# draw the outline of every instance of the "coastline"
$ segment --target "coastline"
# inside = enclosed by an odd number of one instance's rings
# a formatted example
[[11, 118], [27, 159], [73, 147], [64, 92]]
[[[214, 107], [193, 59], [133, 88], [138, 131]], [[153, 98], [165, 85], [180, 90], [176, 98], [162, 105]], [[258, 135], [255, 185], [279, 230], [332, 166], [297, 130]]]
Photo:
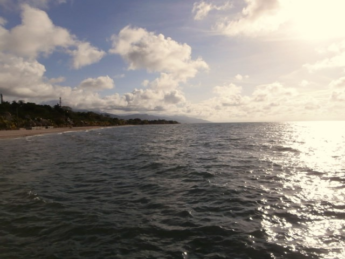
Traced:
[[[22, 130], [0, 130], [0, 140], [7, 139], [21, 138], [26, 137], [38, 135], [42, 135], [58, 133], [69, 132], [81, 131], [98, 129], [107, 128], [109, 127], [105, 126], [87, 126], [85, 127], [76, 127], [68, 128], [70, 127], [58, 128], [47, 129], [29, 130], [24, 129]], [[117, 127], [119, 126], [114, 126]]]

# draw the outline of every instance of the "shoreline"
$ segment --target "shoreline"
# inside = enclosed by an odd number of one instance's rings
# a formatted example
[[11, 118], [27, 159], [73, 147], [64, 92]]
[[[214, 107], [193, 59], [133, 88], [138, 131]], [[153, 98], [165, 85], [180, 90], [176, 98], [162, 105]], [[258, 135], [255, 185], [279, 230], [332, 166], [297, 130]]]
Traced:
[[74, 132], [79, 131], [92, 130], [105, 128], [116, 127], [120, 127], [118, 126], [88, 126], [84, 127], [76, 127], [68, 128], [70, 127], [58, 128], [45, 129], [31, 130], [25, 130], [27, 129], [19, 130], [0, 130], [0, 140], [9, 139], [21, 138], [38, 135], [54, 134], [55, 133]]

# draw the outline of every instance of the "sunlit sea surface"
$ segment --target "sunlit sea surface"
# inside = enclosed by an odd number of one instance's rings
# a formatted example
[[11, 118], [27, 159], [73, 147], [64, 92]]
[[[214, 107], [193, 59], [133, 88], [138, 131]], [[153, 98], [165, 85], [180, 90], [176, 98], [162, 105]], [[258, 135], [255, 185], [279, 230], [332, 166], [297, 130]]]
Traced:
[[0, 258], [179, 258], [183, 259], [204, 258], [327, 258], [332, 259], [345, 257], [345, 122], [340, 122], [254, 123], [173, 125], [121, 127], [79, 132], [74, 132], [0, 141]]

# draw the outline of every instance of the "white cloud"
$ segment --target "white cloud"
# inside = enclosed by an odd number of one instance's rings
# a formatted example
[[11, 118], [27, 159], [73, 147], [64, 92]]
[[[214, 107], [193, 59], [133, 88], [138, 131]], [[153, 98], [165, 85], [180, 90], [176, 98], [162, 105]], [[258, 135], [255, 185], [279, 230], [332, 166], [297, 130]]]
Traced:
[[215, 10], [225, 10], [230, 8], [231, 6], [232, 5], [228, 2], [223, 5], [219, 6], [209, 3], [202, 1], [200, 2], [198, 2], [194, 3], [193, 7], [192, 12], [194, 15], [194, 19], [196, 20], [200, 20], [204, 19], [208, 15], [210, 11]]
[[183, 105], [185, 101], [185, 98], [182, 92], [178, 90], [174, 90], [162, 91], [154, 89], [148, 88], [150, 89], [135, 89], [131, 92], [124, 95], [127, 104], [124, 110], [137, 111], [157, 111], [155, 112], [164, 111], [170, 111], [174, 109], [179, 105]]
[[246, 75], [237, 74], [235, 77], [236, 80], [241, 81], [245, 79], [248, 79], [249, 77], [250, 76]]
[[277, 82], [270, 84], [257, 86], [255, 90], [252, 95], [252, 97], [253, 101], [258, 102], [276, 102], [281, 103], [279, 102], [285, 101], [297, 94], [297, 91], [293, 88], [287, 88], [285, 87], [281, 84]]
[[57, 5], [65, 3], [67, 3], [67, 0], [0, 0], [0, 6], [7, 9], [16, 9], [20, 7], [21, 5], [26, 4], [33, 7], [37, 8], [46, 9], [52, 4]]
[[247, 6], [243, 9], [241, 14], [239, 14], [239, 18], [225, 17], [221, 20], [218, 21], [214, 29], [224, 35], [233, 36], [239, 35], [252, 36], [256, 36], [277, 30], [281, 24], [287, 21], [288, 18], [284, 11], [282, 7], [283, 3], [283, 0], [246, 0]]
[[329, 84], [329, 88], [330, 88], [332, 92], [330, 98], [331, 101], [336, 102], [344, 102], [345, 100], [345, 77], [341, 77], [341, 78], [334, 80]]
[[218, 97], [218, 103], [222, 105], [223, 106], [239, 106], [243, 104], [244, 100], [243, 96], [242, 95], [241, 96], [242, 88], [233, 84], [229, 84], [231, 85], [222, 86], [218, 86], [214, 87], [213, 91]]
[[47, 97], [52, 95], [53, 89], [52, 85], [43, 81], [43, 76], [45, 72], [45, 67], [41, 64], [35, 60], [26, 60], [23, 58], [7, 54], [0, 54], [0, 91], [5, 95], [20, 97]]
[[331, 101], [336, 102], [338, 102], [343, 103], [345, 100], [345, 91], [343, 90], [341, 91], [333, 91], [331, 95]]
[[338, 79], [331, 82], [329, 86], [331, 86], [329, 87], [335, 89], [339, 89], [341, 88], [345, 89], [345, 77], [342, 77]]
[[160, 77], [157, 78], [151, 82], [149, 84], [152, 89], [160, 89], [164, 90], [174, 89], [178, 87], [179, 85], [179, 80], [176, 80], [176, 79], [173, 75], [165, 73], [161, 73]]
[[200, 69], [207, 69], [208, 65], [200, 58], [192, 61], [191, 54], [191, 47], [186, 44], [181, 44], [161, 34], [157, 35], [142, 28], [134, 28], [127, 26], [120, 31], [119, 35], [115, 36], [112, 36], [113, 46], [109, 53], [119, 54], [129, 65], [129, 70], [144, 69], [150, 72], [165, 72], [170, 73], [181, 81], [194, 77]]
[[300, 86], [305, 87], [309, 85], [310, 83], [310, 82], [306, 80], [302, 80], [300, 83]]
[[36, 58], [41, 53], [48, 55], [54, 51], [58, 47], [68, 47], [74, 44], [74, 37], [65, 29], [54, 25], [45, 12], [31, 7], [27, 5], [24, 5], [22, 15], [22, 24], [13, 28], [8, 34], [6, 39], [6, 49], [18, 54], [21, 55], [32, 58]]
[[235, 77], [235, 79], [239, 81], [243, 80], [243, 76], [239, 74], [238, 73]]
[[[81, 42], [76, 39], [76, 36], [72, 35], [69, 31], [59, 26], [55, 26], [48, 16], [47, 13], [41, 10], [33, 8], [28, 5], [22, 5], [22, 23], [9, 31], [0, 25], [0, 51], [8, 51], [27, 58], [36, 59], [40, 54], [49, 55], [53, 52], [60, 49], [72, 55], [73, 59], [73, 67], [77, 69], [83, 66], [98, 62], [106, 53], [92, 46], [87, 42]], [[77, 48], [74, 51], [73, 48]]]
[[4, 26], [7, 22], [6, 19], [5, 19], [2, 17], [0, 17], [0, 26]]
[[305, 64], [304, 67], [308, 69], [311, 72], [313, 72], [317, 70], [334, 68], [345, 67], [345, 51], [341, 53], [332, 57], [324, 59], [313, 64]]
[[164, 98], [165, 103], [172, 104], [177, 104], [186, 101], [184, 96], [181, 92], [177, 90], [174, 90], [167, 93], [165, 93]]
[[61, 96], [64, 104], [76, 108], [113, 112], [119, 111], [148, 112], [160, 112], [181, 114], [182, 113], [218, 121], [250, 121], [298, 119], [302, 119], [308, 116], [312, 119], [319, 118], [320, 114], [327, 118], [327, 114], [337, 113], [341, 115], [344, 107], [345, 95], [345, 79], [341, 78], [330, 83], [329, 88], [323, 95], [324, 100], [307, 94], [301, 94], [296, 89], [287, 87], [279, 83], [275, 83], [257, 86], [251, 95], [243, 95], [242, 87], [232, 84], [213, 87], [214, 96], [202, 102], [193, 104], [188, 103], [178, 83], [170, 74], [162, 73], [161, 76], [151, 82], [147, 81], [147, 89], [136, 89], [123, 95], [115, 94], [103, 97], [99, 95], [98, 91], [104, 89], [110, 89], [114, 87], [113, 81], [109, 76], [94, 78], [89, 78], [82, 81], [78, 87], [73, 88], [59, 85], [65, 78], [59, 78], [45, 79], [45, 67], [36, 60], [20, 57], [9, 54], [0, 53], [0, 92], [4, 94], [6, 99], [10, 97], [32, 101], [56, 100]]
[[108, 89], [113, 89], [114, 87], [114, 81], [108, 76], [101, 76], [97, 78], [90, 78], [86, 79], [80, 83], [79, 88], [95, 91], [103, 90]]
[[150, 81], [149, 80], [145, 80], [142, 82], [142, 86], [147, 87], [149, 85]]
[[61, 83], [65, 81], [66, 79], [63, 77], [59, 77], [57, 78], [53, 78], [49, 79], [49, 83], [54, 84]]
[[198, 104], [189, 104], [184, 107], [184, 112], [188, 113], [192, 116], [201, 116], [207, 119], [217, 121], [261, 121], [282, 120], [318, 119], [323, 112], [332, 112], [333, 109], [327, 101], [327, 95], [330, 91], [323, 93], [324, 102], [307, 94], [300, 93], [294, 88], [284, 86], [277, 82], [275, 83], [257, 86], [251, 95], [244, 95], [242, 92], [242, 87], [232, 84], [222, 86], [218, 86], [213, 89], [215, 96]]
[[282, 36], [285, 32], [285, 37], [301, 38], [311, 40], [318, 39], [342, 38], [345, 34], [344, 30], [339, 29], [339, 24], [345, 23], [345, 19], [342, 11], [345, 6], [343, 0], [332, 0], [331, 3], [323, 0], [318, 1], [312, 0], [244, 0], [245, 6], [241, 11], [234, 14], [226, 14], [219, 18], [214, 28], [218, 33], [229, 36], [239, 36], [256, 37], [265, 35], [273, 32], [277, 32]]
[[77, 49], [70, 52], [73, 58], [73, 68], [78, 69], [84, 66], [89, 65], [95, 63], [99, 61], [105, 56], [105, 52], [101, 50], [99, 50], [95, 47], [91, 46], [90, 43], [86, 42], [78, 42], [77, 45]]

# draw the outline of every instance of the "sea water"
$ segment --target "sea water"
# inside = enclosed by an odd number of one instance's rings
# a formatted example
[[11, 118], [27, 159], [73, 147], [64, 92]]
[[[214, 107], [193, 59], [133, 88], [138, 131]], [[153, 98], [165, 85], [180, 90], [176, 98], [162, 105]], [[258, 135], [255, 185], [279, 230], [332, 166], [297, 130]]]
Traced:
[[0, 141], [0, 258], [213, 258], [345, 258], [345, 122], [299, 122], [291, 123], [190, 124], [122, 127], [48, 135]]

